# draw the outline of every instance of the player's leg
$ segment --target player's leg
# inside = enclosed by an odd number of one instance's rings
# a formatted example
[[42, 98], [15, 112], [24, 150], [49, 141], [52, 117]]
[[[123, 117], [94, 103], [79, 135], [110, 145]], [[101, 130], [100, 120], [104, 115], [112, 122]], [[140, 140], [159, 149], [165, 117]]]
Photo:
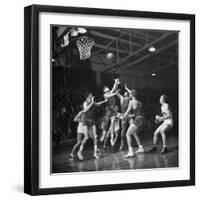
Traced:
[[162, 127], [162, 123], [155, 131], [153, 137], [153, 146], [151, 150], [149, 151], [152, 152], [156, 152], [157, 150], [157, 145], [156, 147], [157, 144], [158, 136], [160, 133]]
[[139, 127], [133, 134], [134, 137], [138, 146], [138, 148], [136, 152], [134, 153], [144, 153], [144, 150], [143, 145], [142, 145], [139, 137], [138, 134], [141, 130]]
[[108, 131], [107, 130], [106, 135], [104, 141], [103, 147], [105, 150], [107, 145], [111, 132], [111, 126]]
[[171, 129], [171, 125], [167, 124], [163, 124], [160, 131], [161, 133], [161, 135], [163, 143], [163, 147], [161, 153], [164, 154], [168, 152], [167, 146], [166, 143], [166, 132], [170, 130]]
[[102, 137], [101, 135], [100, 141], [103, 142], [105, 138], [106, 134], [106, 123], [104, 118], [101, 123]]
[[107, 129], [110, 121], [110, 118], [108, 114], [106, 113], [102, 122], [102, 135], [100, 141], [103, 142], [105, 138], [107, 133]]
[[84, 134], [82, 133], [77, 133], [77, 141], [75, 145], [74, 145], [72, 150], [69, 156], [70, 161], [71, 160], [74, 160], [74, 156], [76, 151], [77, 151], [81, 144]]
[[113, 144], [114, 136], [115, 122], [114, 124], [115, 120], [115, 116], [112, 116], [111, 118], [111, 122], [110, 129], [111, 133], [110, 133], [111, 135], [110, 140], [112, 146]]
[[122, 127], [121, 134], [121, 139], [120, 150], [123, 150], [125, 146], [125, 136], [126, 132], [127, 120], [122, 120], [121, 123], [121, 129]]
[[94, 152], [93, 156], [97, 159], [99, 159], [98, 152], [97, 154], [98, 149], [98, 145], [97, 134], [96, 125], [93, 125], [92, 128], [93, 138], [94, 148]]
[[84, 159], [83, 155], [83, 151], [86, 143], [88, 139], [89, 131], [89, 130], [88, 126], [85, 126], [85, 130], [84, 137], [81, 142], [81, 143], [78, 153], [77, 151], [77, 155], [79, 159], [79, 160], [83, 160]]
[[126, 133], [126, 137], [128, 146], [128, 152], [124, 157], [126, 158], [135, 156], [134, 155], [134, 153], [132, 143], [132, 136], [134, 132], [138, 129], [134, 124], [130, 124], [130, 125]]
[[142, 130], [142, 126], [144, 123], [144, 118], [140, 116], [139, 117], [138, 115], [132, 123], [137, 127], [137, 131], [136, 129], [133, 133], [134, 138], [136, 141], [138, 148], [138, 150], [134, 153], [144, 153], [144, 149], [140, 139], [138, 135], [138, 133]]
[[116, 150], [116, 144], [119, 137], [120, 130], [118, 129], [117, 128], [114, 132], [114, 136], [112, 148], [112, 152], [115, 152]]

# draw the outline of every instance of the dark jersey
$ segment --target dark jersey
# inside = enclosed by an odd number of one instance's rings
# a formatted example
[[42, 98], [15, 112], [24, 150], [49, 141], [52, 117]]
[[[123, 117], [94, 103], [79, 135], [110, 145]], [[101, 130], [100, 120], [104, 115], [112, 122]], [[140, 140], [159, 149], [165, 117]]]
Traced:
[[108, 100], [107, 105], [110, 106], [114, 106], [116, 104], [116, 100], [114, 96], [110, 98], [108, 98]]
[[132, 111], [136, 118], [137, 115], [138, 116], [144, 116], [143, 110], [142, 107], [143, 106], [141, 102], [137, 100], [137, 105], [135, 109], [132, 109]]
[[[95, 120], [96, 116], [96, 110], [97, 104], [94, 102], [90, 109], [86, 112], [84, 118], [86, 119], [90, 119]], [[87, 102], [84, 103], [85, 104], [86, 103], [87, 106]]]

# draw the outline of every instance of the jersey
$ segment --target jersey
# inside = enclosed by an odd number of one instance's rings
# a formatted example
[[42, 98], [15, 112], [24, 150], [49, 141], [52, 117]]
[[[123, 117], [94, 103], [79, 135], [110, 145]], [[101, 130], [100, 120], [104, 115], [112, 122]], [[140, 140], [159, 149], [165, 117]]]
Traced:
[[125, 113], [128, 108], [129, 103], [130, 99], [128, 98], [124, 98], [121, 106], [122, 113]]
[[[96, 110], [97, 104], [94, 102], [92, 106], [90, 108], [85, 114], [84, 118], [87, 119], [95, 119], [96, 117]], [[88, 103], [86, 102], [85, 101], [83, 105], [85, 109], [86, 106], [88, 106]]]
[[108, 105], [110, 107], [117, 105], [116, 104], [116, 100], [114, 96], [110, 98], [108, 98], [107, 106]]
[[[94, 102], [92, 106], [90, 108], [85, 114], [84, 118], [84, 122], [83, 124], [89, 127], [90, 127], [94, 125], [95, 125], [96, 119], [96, 110], [97, 104]], [[85, 102], [84, 101], [83, 107], [86, 108], [84, 107], [88, 106], [87, 104], [89, 103]]]
[[134, 120], [133, 118], [129, 120], [130, 125], [132, 122], [136, 127], [141, 128], [144, 124], [145, 122], [144, 115], [142, 107], [143, 106], [141, 102], [137, 100], [131, 102], [132, 104], [132, 114], [134, 114]]
[[168, 104], [166, 103], [161, 106], [161, 110], [162, 114], [164, 117], [168, 115], [168, 118], [163, 121], [163, 123], [171, 125], [173, 125], [173, 117], [172, 112]]
[[132, 106], [132, 114], [136, 115], [135, 116], [135, 117], [140, 116], [144, 116], [143, 110], [142, 106], [143, 107], [142, 103], [139, 101], [137, 100], [132, 103], [137, 106], [134, 108]]

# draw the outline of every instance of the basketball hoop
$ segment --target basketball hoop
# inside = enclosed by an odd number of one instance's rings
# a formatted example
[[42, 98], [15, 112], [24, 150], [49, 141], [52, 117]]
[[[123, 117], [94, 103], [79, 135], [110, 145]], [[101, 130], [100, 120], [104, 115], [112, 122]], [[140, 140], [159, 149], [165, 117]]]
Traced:
[[90, 57], [91, 55], [91, 49], [94, 44], [94, 40], [86, 36], [83, 36], [79, 38], [76, 41], [76, 42], [79, 52], [80, 56], [80, 60], [84, 60]]

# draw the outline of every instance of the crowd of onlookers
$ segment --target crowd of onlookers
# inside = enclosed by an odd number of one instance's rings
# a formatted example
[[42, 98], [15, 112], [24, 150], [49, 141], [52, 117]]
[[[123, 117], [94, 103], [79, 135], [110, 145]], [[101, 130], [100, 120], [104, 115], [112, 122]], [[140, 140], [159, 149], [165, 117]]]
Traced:
[[53, 117], [53, 140], [59, 142], [60, 139], [64, 137], [70, 138], [75, 136], [76, 128], [76, 124], [74, 124], [73, 120], [75, 115], [79, 112], [81, 108], [81, 104], [83, 103], [84, 97], [84, 91], [79, 89], [67, 87], [63, 87], [59, 85], [54, 85], [53, 90], [53, 96], [52, 100], [53, 112], [52, 111]]
[[[53, 85], [53, 95], [52, 102], [53, 108], [52, 112], [53, 118], [52, 123], [53, 121], [53, 141], [59, 143], [63, 138], [68, 139], [72, 138], [76, 138], [76, 130], [77, 124], [73, 122], [75, 115], [79, 112], [84, 101], [84, 95], [87, 89], [85, 88], [76, 88], [66, 87], [58, 85]], [[167, 94], [169, 98], [169, 103], [172, 109], [174, 120], [177, 121], [177, 111], [178, 107], [177, 102], [177, 92], [164, 91], [148, 88], [138, 89], [138, 97], [143, 104], [144, 114], [145, 112], [146, 123], [145, 128], [151, 130], [154, 128], [154, 117], [156, 114], [160, 114], [160, 109], [159, 98], [162, 93]], [[99, 121], [104, 114], [104, 106], [97, 109], [97, 114]], [[99, 97], [104, 95], [99, 93], [101, 92], [96, 90], [94, 95]], [[98, 100], [102, 100], [102, 96], [101, 98]], [[98, 123], [97, 126], [98, 128]]]

